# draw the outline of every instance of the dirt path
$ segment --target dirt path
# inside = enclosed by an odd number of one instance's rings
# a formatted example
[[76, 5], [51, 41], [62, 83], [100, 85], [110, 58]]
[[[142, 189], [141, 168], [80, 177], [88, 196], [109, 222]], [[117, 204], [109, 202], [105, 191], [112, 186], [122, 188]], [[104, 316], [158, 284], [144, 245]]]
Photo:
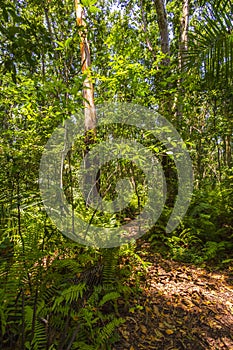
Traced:
[[[193, 266], [163, 259], [158, 255], [149, 255], [149, 260], [152, 264], [148, 268], [146, 279], [141, 282], [141, 292], [137, 300], [135, 299], [129, 301], [130, 305], [126, 316], [122, 310], [122, 315], [127, 320], [120, 328], [121, 339], [112, 350], [130, 350], [143, 349], [166, 350], [186, 349], [195, 350], [209, 349], [217, 350], [224, 349], [233, 350], [233, 270], [226, 273], [218, 272], [212, 272]], [[148, 255], [145, 260], [148, 261]]]

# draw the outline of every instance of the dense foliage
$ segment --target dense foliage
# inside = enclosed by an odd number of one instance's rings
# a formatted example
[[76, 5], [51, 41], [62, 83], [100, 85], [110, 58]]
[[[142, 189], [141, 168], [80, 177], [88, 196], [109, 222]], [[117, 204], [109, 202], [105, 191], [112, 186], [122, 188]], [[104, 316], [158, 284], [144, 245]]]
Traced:
[[[85, 78], [81, 70], [80, 51], [80, 34], [75, 19], [74, 2], [65, 0], [27, 0], [15, 1], [1, 0], [0, 5], [0, 83], [0, 157], [1, 163], [0, 186], [0, 349], [109, 349], [117, 339], [116, 329], [124, 320], [118, 315], [118, 299], [123, 298], [127, 308], [127, 299], [130, 293], [137, 293], [137, 286], [130, 289], [128, 281], [136, 265], [142, 263], [135, 251], [137, 242], [115, 249], [96, 249], [79, 245], [61, 234], [46, 215], [40, 195], [38, 183], [39, 165], [44, 146], [55, 128], [83, 105], [82, 91]], [[141, 143], [154, 149], [155, 154], [163, 159], [168, 185], [168, 196], [164, 210], [158, 222], [142, 239], [150, 243], [152, 248], [177, 260], [201, 264], [227, 265], [233, 262], [232, 181], [233, 176], [232, 165], [233, 59], [232, 4], [229, 0], [186, 1], [190, 10], [186, 13], [181, 1], [171, 0], [166, 2], [166, 23], [169, 33], [168, 50], [164, 50], [160, 18], [154, 1], [103, 1], [81, 0], [86, 12], [87, 33], [92, 55], [91, 77], [94, 84], [95, 104], [106, 101], [123, 101], [135, 103], [158, 111], [173, 123], [184, 140], [192, 158], [194, 175], [194, 191], [191, 205], [180, 226], [170, 234], [165, 233], [166, 223], [172, 209], [177, 191], [177, 178], [173, 162], [162, 146], [149, 135], [139, 135]], [[119, 165], [122, 178], [131, 171], [131, 176], [135, 181], [135, 196], [126, 211], [110, 219], [97, 214], [94, 221], [100, 224], [107, 220], [114, 225], [120, 225], [124, 218], [134, 218], [145, 201], [146, 195], [143, 173], [126, 160]], [[81, 159], [86, 140], [78, 140], [75, 151], [66, 160], [64, 171], [64, 181], [67, 186], [66, 194], [69, 198], [74, 181], [78, 155]], [[105, 174], [101, 175], [102, 190], [106, 192], [109, 187], [107, 174], [112, 172], [115, 166], [109, 163]], [[101, 142], [105, 136], [104, 130], [97, 130], [97, 142]], [[105, 195], [113, 195], [117, 178], [112, 176], [111, 191]], [[190, 21], [187, 29], [182, 25], [186, 17]], [[124, 132], [138, 135], [135, 130], [119, 130]], [[72, 202], [77, 209], [79, 204]]]

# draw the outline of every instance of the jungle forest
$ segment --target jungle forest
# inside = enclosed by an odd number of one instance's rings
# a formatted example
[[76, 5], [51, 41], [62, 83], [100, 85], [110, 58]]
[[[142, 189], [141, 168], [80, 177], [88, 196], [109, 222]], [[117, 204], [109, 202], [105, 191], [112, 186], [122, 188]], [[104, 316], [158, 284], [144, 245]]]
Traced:
[[230, 0], [0, 0], [0, 309], [0, 350], [221, 350], [233, 350], [233, 157], [233, 4]]

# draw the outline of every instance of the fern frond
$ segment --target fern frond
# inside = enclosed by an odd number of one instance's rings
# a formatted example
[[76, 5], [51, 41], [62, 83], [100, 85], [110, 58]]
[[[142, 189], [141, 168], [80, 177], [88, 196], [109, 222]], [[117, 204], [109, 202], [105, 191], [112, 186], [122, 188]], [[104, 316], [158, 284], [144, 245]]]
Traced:
[[31, 350], [42, 350], [46, 348], [47, 337], [45, 328], [43, 324], [40, 321], [36, 321], [34, 332], [34, 337], [33, 337]]
[[57, 309], [63, 302], [70, 304], [74, 301], [78, 301], [79, 299], [83, 297], [83, 292], [85, 291], [86, 287], [85, 283], [80, 283], [80, 284], [72, 286], [62, 292], [60, 296], [55, 299], [54, 304], [52, 308], [53, 311]]
[[120, 297], [120, 294], [117, 292], [112, 292], [105, 294], [101, 301], [99, 302], [99, 306], [103, 306], [106, 303], [110, 301], [114, 301]]
[[118, 256], [119, 248], [109, 248], [107, 249], [103, 249], [103, 284], [108, 286], [109, 285], [113, 285], [116, 280], [116, 275], [118, 264]]
[[100, 330], [97, 339], [97, 344], [100, 346], [104, 344], [114, 333], [117, 327], [119, 327], [123, 322], [124, 324], [125, 320], [121, 318], [114, 318], [113, 320], [106, 325], [101, 329]]

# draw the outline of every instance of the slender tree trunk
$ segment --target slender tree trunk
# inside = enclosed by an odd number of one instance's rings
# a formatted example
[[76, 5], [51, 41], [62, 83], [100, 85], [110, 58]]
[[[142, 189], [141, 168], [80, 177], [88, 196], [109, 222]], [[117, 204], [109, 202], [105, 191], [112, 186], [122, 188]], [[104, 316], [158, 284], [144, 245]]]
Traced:
[[140, 2], [141, 11], [141, 15], [143, 27], [143, 32], [144, 30], [146, 43], [148, 49], [152, 54], [154, 58], [155, 61], [156, 59], [156, 53], [153, 48], [153, 47], [149, 38], [147, 27], [146, 12], [145, 14], [144, 5], [144, 1], [142, 0]]
[[[182, 9], [182, 13], [180, 23], [180, 28], [179, 49], [179, 68], [181, 73], [184, 72], [185, 54], [187, 52], [188, 48], [188, 38], [189, 22], [190, 4], [190, 0], [183, 0]], [[174, 103], [173, 110], [175, 110], [175, 119], [177, 122], [177, 127], [181, 126], [182, 121], [183, 117], [183, 106], [182, 99], [179, 99], [179, 95], [180, 96], [184, 96], [185, 92], [183, 87], [182, 84], [182, 78], [178, 80], [178, 84], [179, 94], [178, 99], [176, 96]]]
[[226, 135], [225, 140], [225, 148], [226, 160], [226, 164], [230, 169], [232, 161], [231, 142], [231, 135]]
[[[81, 65], [82, 72], [85, 76], [83, 84], [83, 97], [85, 124], [85, 143], [84, 156], [88, 153], [90, 145], [96, 142], [96, 111], [94, 101], [94, 89], [91, 77], [91, 73], [90, 69], [91, 65], [91, 61], [90, 46], [87, 38], [88, 34], [84, 13], [84, 9], [82, 3], [81, 5], [80, 0], [74, 0], [75, 6], [76, 18], [76, 22], [78, 27], [80, 38], [80, 43]], [[84, 180], [84, 184], [88, 186], [88, 184], [96, 184], [100, 179], [100, 170], [98, 173], [96, 180], [90, 173], [91, 162], [87, 159], [84, 159], [86, 172]], [[87, 208], [91, 203], [96, 195], [96, 186], [93, 186], [88, 195], [88, 199], [86, 200], [86, 204]]]
[[85, 20], [84, 15], [84, 11], [83, 7], [79, 1], [80, 0], [75, 0], [75, 4], [76, 20], [79, 31], [81, 41], [80, 42], [80, 47], [81, 59], [82, 71], [86, 76], [83, 85], [84, 109], [85, 119], [86, 141], [87, 144], [92, 142], [95, 134], [96, 124], [96, 113], [94, 101], [94, 89], [93, 84], [91, 78], [90, 69], [91, 63], [90, 46], [87, 37], [87, 29]]
[[[157, 16], [157, 18], [159, 29], [161, 41], [161, 47], [162, 53], [168, 56], [169, 56], [170, 52], [169, 40], [168, 27], [167, 15], [165, 6], [164, 1], [165, 0], [154, 0]], [[165, 65], [169, 65], [170, 61], [169, 57], [168, 57], [163, 60], [163, 64]]]
[[[162, 61], [162, 65], [167, 66], [171, 65], [170, 64], [170, 47], [169, 42], [168, 25], [167, 14], [165, 4], [165, 0], [154, 0], [155, 7], [157, 15], [157, 20], [159, 29], [161, 44], [161, 50], [164, 55], [166, 55], [164, 59]], [[172, 102], [169, 94], [170, 84], [169, 82], [166, 87], [166, 89], [164, 89], [164, 95], [162, 99], [160, 108], [159, 110], [163, 116], [168, 117], [166, 118], [171, 119]]]
[[183, 0], [182, 15], [180, 23], [180, 35], [179, 54], [179, 64], [181, 69], [183, 69], [184, 61], [184, 56], [188, 49], [188, 40], [189, 20], [189, 14], [190, 0]]
[[[161, 43], [161, 50], [165, 57], [162, 61], [162, 64], [167, 68], [170, 64], [170, 49], [169, 38], [168, 25], [167, 14], [165, 4], [165, 0], [154, 0], [155, 7], [157, 15], [157, 22], [158, 24]], [[168, 155], [165, 153], [162, 159], [162, 164], [164, 171], [166, 179], [167, 189], [167, 199], [166, 204], [170, 206], [174, 204], [174, 200], [176, 191], [176, 174], [174, 171], [174, 167], [172, 162]], [[172, 108], [172, 102], [170, 94], [169, 96], [170, 83], [167, 83], [166, 90], [162, 98], [161, 103], [159, 110], [162, 116], [166, 117], [168, 120], [172, 120], [172, 116], [171, 112]]]

